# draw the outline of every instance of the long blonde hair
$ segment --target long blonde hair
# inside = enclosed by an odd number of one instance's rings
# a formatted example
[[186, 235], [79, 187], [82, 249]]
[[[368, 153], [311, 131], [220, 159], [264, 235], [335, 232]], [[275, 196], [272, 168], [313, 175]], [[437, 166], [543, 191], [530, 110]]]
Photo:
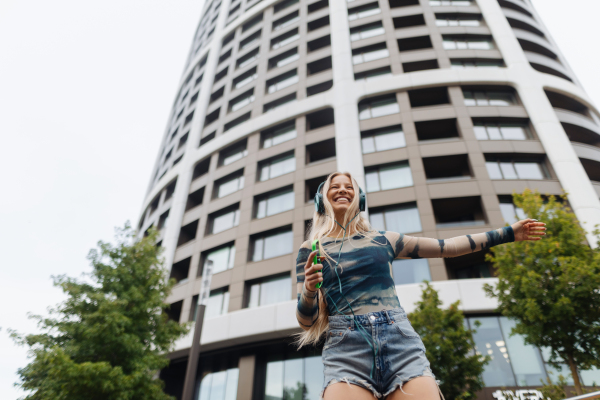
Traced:
[[[334, 217], [334, 209], [326, 196], [331, 185], [332, 179], [340, 175], [345, 175], [351, 180], [355, 193], [354, 197], [347, 210], [341, 225], [345, 227], [348, 223], [346, 236], [356, 235], [369, 236], [371, 229], [370, 223], [364, 215], [360, 214], [359, 203], [359, 186], [349, 172], [336, 172], [329, 175], [324, 183], [322, 191], [325, 214], [321, 214], [316, 211], [313, 214], [312, 224], [309, 236], [310, 242], [319, 238], [319, 248], [320, 254], [330, 260], [333, 264], [336, 261], [325, 251], [321, 245], [321, 239], [326, 236], [333, 233], [336, 229], [336, 222]], [[295, 344], [300, 348], [306, 345], [314, 345], [318, 343], [323, 333], [327, 331], [328, 327], [328, 319], [329, 315], [327, 305], [324, 299], [324, 294], [323, 287], [320, 287], [318, 295], [318, 306], [319, 310], [317, 319], [309, 329], [294, 335], [296, 337]]]

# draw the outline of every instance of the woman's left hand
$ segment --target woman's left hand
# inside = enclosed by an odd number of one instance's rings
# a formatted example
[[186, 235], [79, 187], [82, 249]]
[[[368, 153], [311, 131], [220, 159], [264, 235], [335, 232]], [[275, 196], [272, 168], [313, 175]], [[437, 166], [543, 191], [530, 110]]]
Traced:
[[545, 226], [546, 224], [533, 219], [525, 219], [517, 222], [511, 225], [514, 232], [515, 242], [522, 241], [534, 241], [543, 239], [540, 236], [546, 235], [545, 230], [546, 230]]

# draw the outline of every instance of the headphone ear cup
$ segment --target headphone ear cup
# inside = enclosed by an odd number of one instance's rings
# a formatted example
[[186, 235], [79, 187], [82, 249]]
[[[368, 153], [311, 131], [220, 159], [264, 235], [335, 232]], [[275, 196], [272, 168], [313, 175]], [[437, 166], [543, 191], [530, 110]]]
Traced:
[[366, 210], [366, 195], [360, 187], [359, 188], [359, 209], [362, 213], [363, 212]]
[[316, 211], [321, 214], [325, 214], [325, 211], [323, 201], [323, 197], [321, 193], [316, 193], [315, 196], [314, 200], [315, 206], [315, 211]]

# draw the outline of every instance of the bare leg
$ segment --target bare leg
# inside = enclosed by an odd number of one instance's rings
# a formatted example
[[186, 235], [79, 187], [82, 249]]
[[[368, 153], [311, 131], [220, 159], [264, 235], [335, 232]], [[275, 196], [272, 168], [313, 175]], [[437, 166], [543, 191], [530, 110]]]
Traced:
[[400, 387], [387, 396], [386, 400], [440, 400], [439, 390], [434, 378], [427, 376], [422, 376], [411, 380], [403, 385], [401, 390]]
[[325, 400], [346, 400], [350, 399], [355, 400], [372, 400], [376, 398], [371, 391], [357, 385], [351, 384], [344, 382], [339, 382], [326, 387], [323, 398]]

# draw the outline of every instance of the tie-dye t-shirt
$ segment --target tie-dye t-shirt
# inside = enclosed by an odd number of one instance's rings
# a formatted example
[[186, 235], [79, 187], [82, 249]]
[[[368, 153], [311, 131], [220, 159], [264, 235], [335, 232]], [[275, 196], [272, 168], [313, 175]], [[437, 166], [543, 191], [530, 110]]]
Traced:
[[[508, 226], [492, 231], [471, 235], [460, 236], [444, 240], [410, 236], [387, 231], [371, 231], [367, 236], [359, 235], [344, 239], [337, 270], [344, 295], [340, 294], [338, 278], [333, 268], [336, 264], [330, 260], [323, 260], [323, 284], [320, 292], [324, 297], [330, 315], [342, 314], [351, 315], [350, 305], [355, 315], [395, 308], [400, 305], [392, 276], [392, 260], [397, 259], [404, 259], [454, 257], [487, 249], [493, 246], [514, 241], [514, 231]], [[298, 252], [296, 267], [298, 294], [297, 318], [300, 324], [309, 328], [318, 316], [317, 299], [317, 291], [311, 292], [304, 287], [304, 268], [312, 249], [310, 241], [305, 241]], [[324, 237], [321, 241], [324, 250], [336, 261], [342, 242], [341, 238]]]

